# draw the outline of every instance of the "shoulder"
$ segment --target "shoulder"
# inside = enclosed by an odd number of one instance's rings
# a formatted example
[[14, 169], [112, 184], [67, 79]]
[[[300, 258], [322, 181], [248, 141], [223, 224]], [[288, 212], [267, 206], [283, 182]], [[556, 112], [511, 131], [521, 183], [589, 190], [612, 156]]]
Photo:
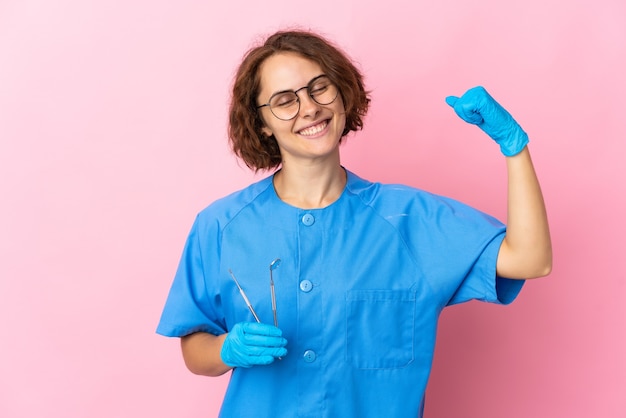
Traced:
[[402, 184], [388, 184], [366, 180], [353, 173], [348, 171], [348, 182], [347, 189], [349, 193], [359, 198], [363, 204], [379, 210], [408, 209], [414, 209], [431, 210], [440, 207], [444, 207], [452, 205], [463, 205], [462, 203], [448, 197], [439, 195], [414, 187]]
[[217, 224], [222, 228], [238, 216], [239, 213], [257, 200], [259, 196], [268, 191], [272, 185], [272, 177], [269, 176], [240, 190], [218, 199], [198, 213], [196, 222], [200, 225]]
[[463, 224], [467, 225], [476, 223], [481, 224], [490, 224], [494, 226], [501, 227], [500, 221], [485, 213], [453, 198], [433, 193], [417, 188], [401, 184], [387, 184], [367, 181], [352, 173], [348, 172], [348, 190], [354, 197], [358, 197], [361, 203], [389, 222], [396, 224], [408, 222], [413, 225], [417, 222], [422, 225], [449, 226]]

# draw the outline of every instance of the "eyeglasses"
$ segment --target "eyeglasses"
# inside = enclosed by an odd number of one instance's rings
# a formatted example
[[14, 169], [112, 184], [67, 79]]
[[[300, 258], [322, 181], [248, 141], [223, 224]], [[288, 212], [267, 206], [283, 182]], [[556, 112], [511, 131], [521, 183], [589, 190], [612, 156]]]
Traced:
[[308, 85], [295, 90], [287, 90], [274, 93], [270, 98], [268, 102], [257, 107], [257, 110], [267, 106], [276, 118], [286, 121], [296, 117], [300, 110], [300, 99], [297, 94], [302, 90], [306, 89], [309, 97], [316, 103], [320, 105], [328, 105], [334, 102], [338, 96], [338, 90], [335, 84], [325, 75], [319, 75], [311, 80]]

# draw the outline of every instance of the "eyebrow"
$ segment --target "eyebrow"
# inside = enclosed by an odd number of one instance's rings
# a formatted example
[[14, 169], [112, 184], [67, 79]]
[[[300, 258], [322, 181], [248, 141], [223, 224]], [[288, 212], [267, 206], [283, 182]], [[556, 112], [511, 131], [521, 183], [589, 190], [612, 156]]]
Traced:
[[287, 89], [275, 92], [271, 94], [268, 100], [269, 100], [273, 97], [279, 94], [286, 93], [295, 93], [295, 92], [300, 90], [300, 89], [308, 87], [311, 83], [320, 78], [327, 75], [323, 73], [314, 77], [304, 86], [300, 87], [296, 89]]

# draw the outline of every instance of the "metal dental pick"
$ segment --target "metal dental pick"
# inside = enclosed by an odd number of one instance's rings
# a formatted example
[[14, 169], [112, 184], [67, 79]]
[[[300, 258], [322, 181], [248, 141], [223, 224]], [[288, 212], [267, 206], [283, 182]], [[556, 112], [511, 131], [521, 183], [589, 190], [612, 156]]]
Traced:
[[276, 302], [274, 285], [273, 276], [273, 271], [280, 265], [281, 259], [277, 258], [271, 262], [269, 266], [270, 274], [270, 280], [271, 298], [273, 317], [275, 326], [278, 327], [276, 307]]
[[243, 298], [248, 308], [254, 317], [258, 324], [261, 322], [259, 318], [253, 308], [250, 302], [242, 288], [232, 272], [229, 268], [229, 272], [239, 290], [239, 291]]

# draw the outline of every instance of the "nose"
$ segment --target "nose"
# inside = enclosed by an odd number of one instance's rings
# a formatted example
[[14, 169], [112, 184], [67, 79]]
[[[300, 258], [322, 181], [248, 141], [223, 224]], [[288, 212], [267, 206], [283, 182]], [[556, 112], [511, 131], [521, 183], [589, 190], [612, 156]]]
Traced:
[[300, 116], [305, 117], [314, 117], [318, 114], [322, 107], [310, 97], [307, 90], [307, 92], [299, 92], [298, 96], [300, 107], [299, 112]]

